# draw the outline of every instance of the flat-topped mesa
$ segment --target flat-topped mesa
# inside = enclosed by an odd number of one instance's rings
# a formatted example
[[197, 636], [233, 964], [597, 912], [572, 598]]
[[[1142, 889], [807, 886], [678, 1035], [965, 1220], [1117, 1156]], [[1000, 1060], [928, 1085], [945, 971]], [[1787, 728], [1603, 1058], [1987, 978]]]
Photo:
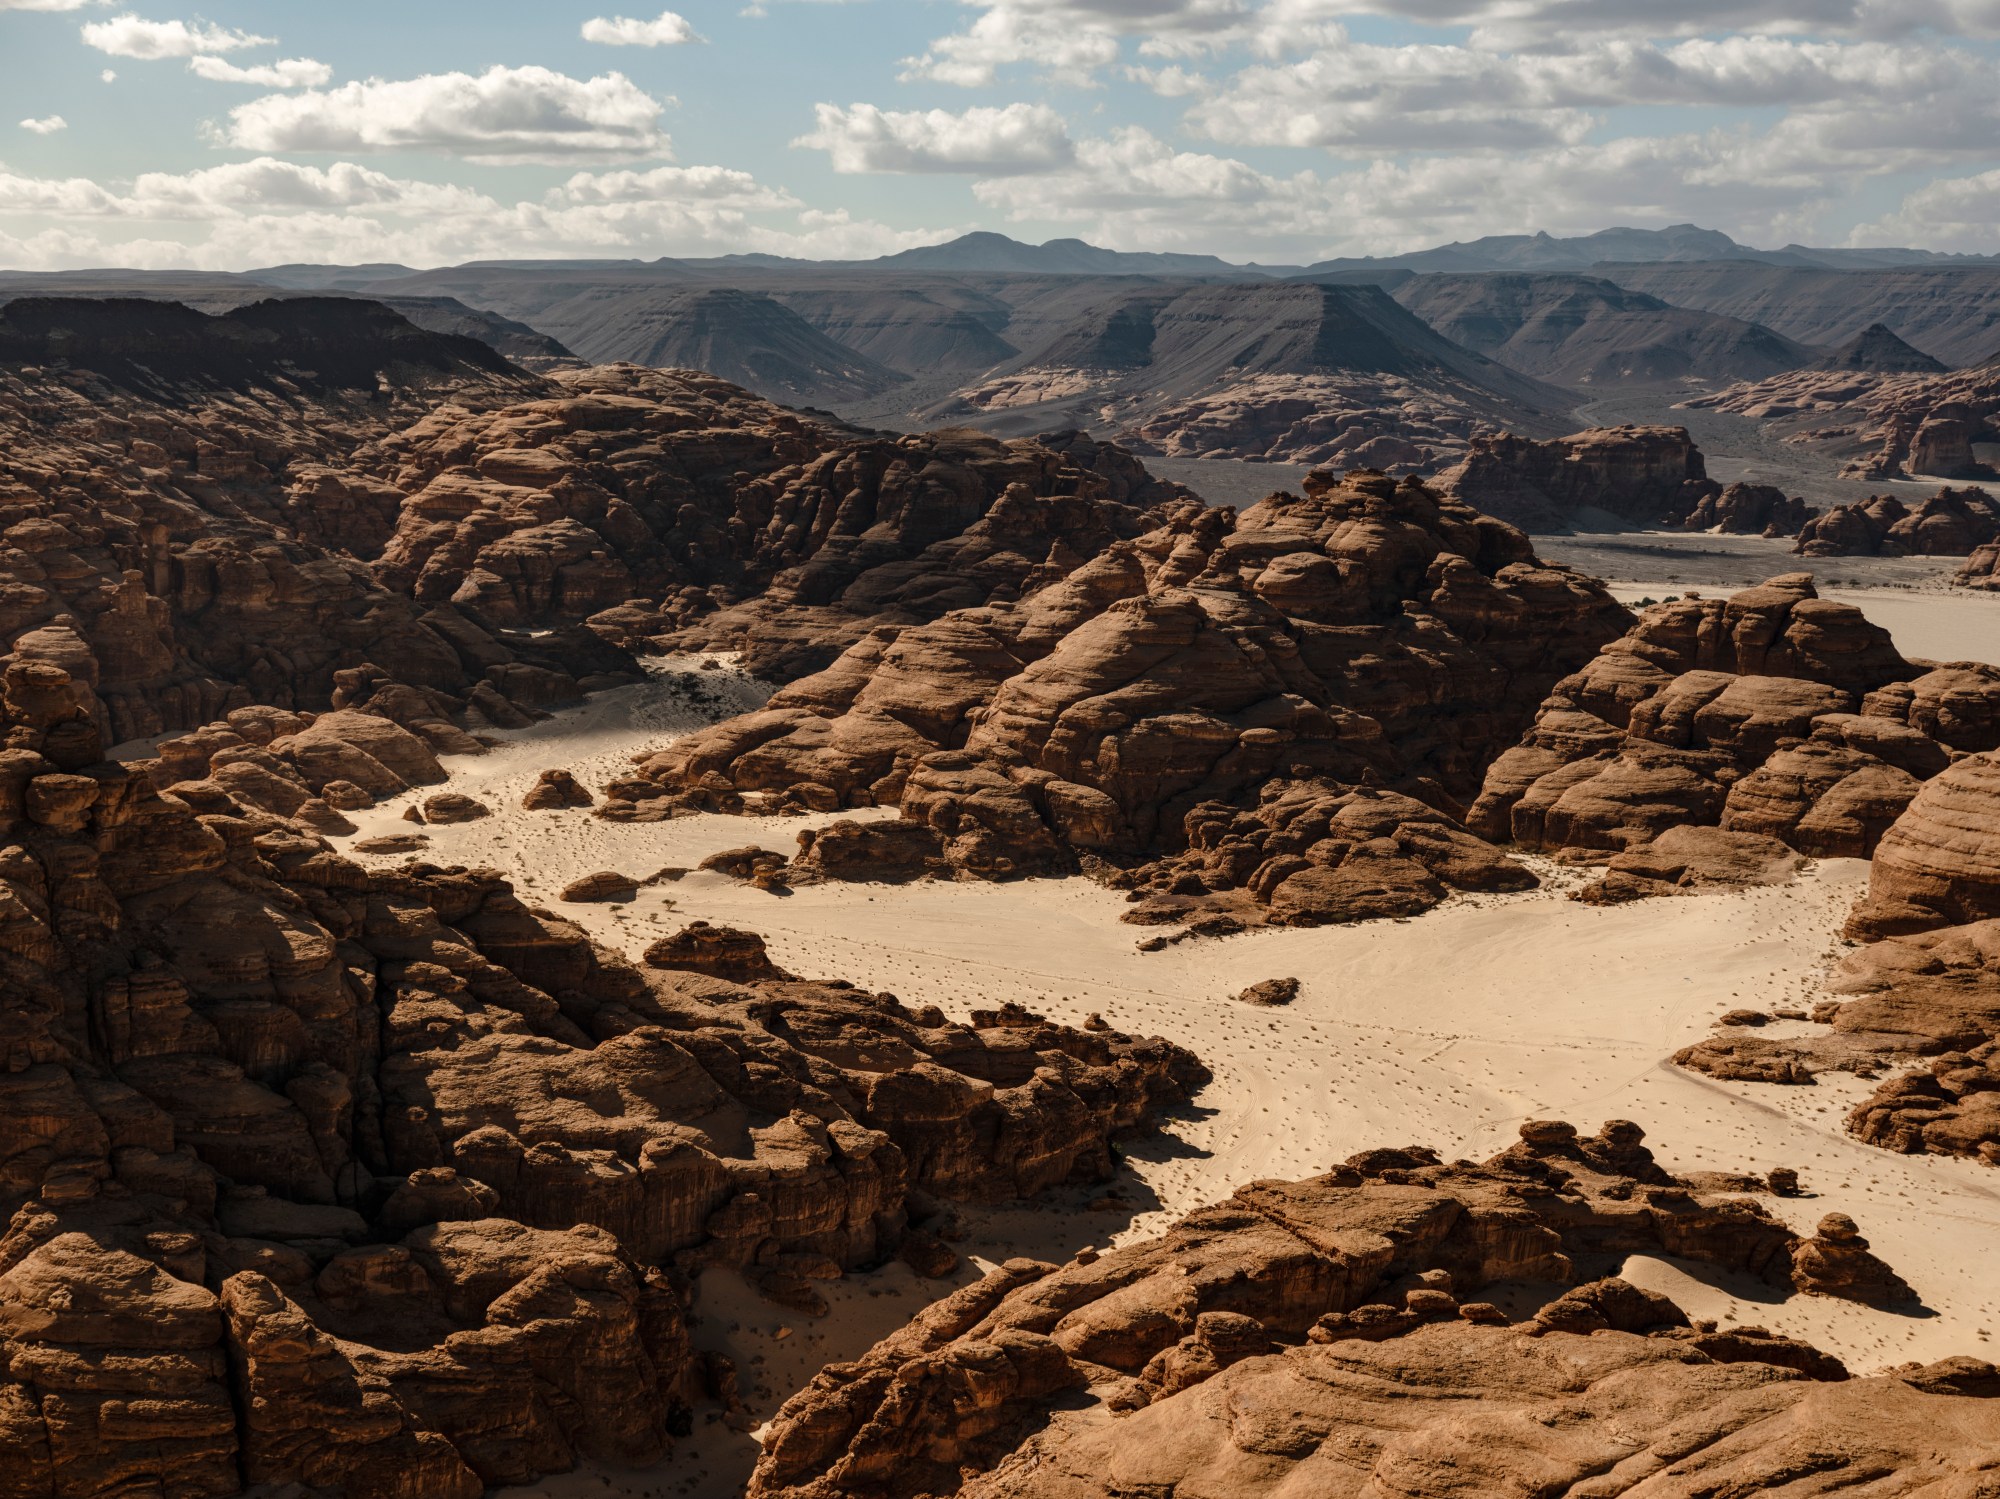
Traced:
[[[318, 716], [252, 709], [141, 768], [97, 759], [85, 692], [56, 667], [15, 662], [0, 679], [0, 902], [8, 1024], [0, 1030], [0, 1449], [10, 1456], [9, 1491], [37, 1499], [126, 1485], [220, 1499], [249, 1483], [467, 1498], [589, 1460], [638, 1466], [660, 1460], [702, 1379], [685, 1327], [686, 1276], [734, 1266], [789, 1306], [816, 1306], [809, 1279], [883, 1261], [942, 1200], [1004, 1200], [1112, 1173], [1112, 1146], [1208, 1080], [1195, 1057], [1162, 1041], [1066, 1028], [1016, 1008], [954, 1022], [935, 1007], [740, 965], [739, 976], [630, 966], [487, 871], [418, 864], [372, 871], [341, 856], [282, 800], [329, 803], [379, 775], [407, 788], [439, 774], [423, 730], [356, 708]], [[762, 952], [748, 933], [687, 944], [695, 968]]]
[[[1791, 1290], [1908, 1306], [1910, 1293], [1839, 1214], [1808, 1240], [1751, 1198], [1675, 1181], [1652, 1160], [1638, 1125], [1615, 1120], [1592, 1138], [1559, 1121], [1529, 1121], [1518, 1144], [1480, 1166], [1417, 1148], [1367, 1151], [1318, 1179], [1253, 1183], [1151, 1240], [1057, 1266], [1017, 1259], [939, 1303], [855, 1362], [828, 1369], [786, 1403], [765, 1433], [750, 1499], [909, 1499], [918, 1494], [983, 1496], [1219, 1492], [1430, 1492], [1416, 1476], [1435, 1467], [1480, 1494], [1554, 1485], [1566, 1492], [1607, 1471], [1657, 1473], [1670, 1430], [1676, 1468], [1748, 1493], [1789, 1471], [1788, 1439], [1841, 1427], [1842, 1448], [1932, 1478], [1971, 1471], [1974, 1450], [1937, 1435], [1994, 1431], [1992, 1406], [1956, 1391], [1952, 1369], [1979, 1395], [1995, 1376], [1976, 1362], [1858, 1383], [1865, 1398], [1830, 1401], [1848, 1379], [1840, 1362], [1790, 1338], [1693, 1322], [1669, 1300], [1612, 1278], [1630, 1255], [1668, 1254], [1754, 1275]], [[1512, 1317], [1479, 1295], [1490, 1286], [1572, 1288]], [[1587, 1442], [1574, 1436], [1578, 1405], [1592, 1413]]]
[[1969, 556], [2000, 538], [2000, 505], [1985, 489], [1945, 487], [1913, 509], [1891, 495], [1877, 495], [1851, 505], [1835, 507], [1804, 524], [1794, 550], [1801, 555], [1818, 557], [1852, 555], [1907, 556]]
[[876, 622], [924, 622], [952, 609], [1017, 598], [1160, 520], [1154, 507], [1198, 504], [1183, 488], [1153, 478], [1125, 451], [1074, 432], [1007, 441], [960, 429], [905, 436], [869, 433], [781, 408], [709, 375], [615, 365], [556, 375], [554, 395], [494, 412], [441, 411], [385, 444], [377, 471], [407, 495], [391, 532], [377, 541], [379, 575], [420, 600], [453, 600], [510, 625], [586, 619], [626, 645], [745, 651], [747, 669], [781, 682], [822, 667]]
[[1851, 606], [1818, 599], [1809, 574], [1781, 576], [1724, 599], [1683, 598], [1647, 608], [1629, 633], [1555, 688], [1522, 741], [1493, 761], [1466, 824], [1478, 837], [1545, 850], [1637, 851], [1668, 830], [1691, 825], [1774, 839], [1809, 857], [1867, 857], [1923, 786], [1962, 754], [2000, 747], [2000, 669], [1972, 663], [1929, 667], [1903, 659], [1884, 632]]
[[1547, 442], [1510, 434], [1475, 437], [1463, 462], [1437, 475], [1435, 488], [1481, 510], [1531, 531], [1566, 530], [1587, 511], [1607, 513], [1640, 529], [1690, 512], [1705, 499], [1720, 493], [1722, 487], [1707, 477], [1704, 458], [1684, 427], [1628, 426], [1591, 429]]
[[[897, 840], [901, 867], [986, 877], [1070, 871], [1085, 857], [1125, 866], [1136, 895], [1257, 890], [1231, 919], [1335, 920], [1375, 912], [1356, 905], [1386, 875], [1433, 903], [1447, 884], [1523, 880], [1452, 821], [1491, 756], [1518, 733], [1542, 693], [1630, 621], [1595, 581], [1538, 562], [1522, 533], [1410, 480], [1317, 471], [1299, 495], [1275, 495], [1243, 511], [1195, 511], [1103, 554], [1021, 602], [954, 612], [929, 625], [874, 632], [823, 673], [783, 688], [764, 708], [687, 737], [639, 765], [642, 782], [616, 788], [641, 803], [649, 781], [661, 806], [747, 795], [761, 804], [822, 809], [899, 804], [900, 832], [820, 830], [805, 862], [819, 876], [872, 877], [848, 846]], [[1367, 861], [1330, 885], [1316, 875], [1274, 904], [1269, 890], [1311, 865], [1322, 871]]]

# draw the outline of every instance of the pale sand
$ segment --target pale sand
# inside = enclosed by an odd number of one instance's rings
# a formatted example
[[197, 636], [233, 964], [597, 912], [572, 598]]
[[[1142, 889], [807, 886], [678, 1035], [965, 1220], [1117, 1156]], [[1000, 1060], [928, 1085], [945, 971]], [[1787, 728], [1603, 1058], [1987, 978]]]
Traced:
[[[566, 766], [591, 786], [698, 720], [659, 683], [607, 693], [480, 756], [453, 760], [452, 786], [489, 804], [493, 818], [430, 830], [430, 860], [502, 867], [531, 901], [552, 906], [625, 954], [695, 918], [760, 930], [781, 966], [811, 977], [842, 977], [959, 1014], [1012, 999], [1073, 1025], [1099, 1011], [1117, 1027], [1190, 1045], [1217, 1075], [1192, 1108], [1128, 1150], [1123, 1212], [1084, 1206], [1104, 1189], [1065, 1189], [1024, 1208], [969, 1213], [963, 1278], [1014, 1253], [1061, 1260], [1082, 1246], [1129, 1242], [1255, 1178], [1310, 1175], [1365, 1147], [1418, 1143], [1477, 1159], [1505, 1147], [1524, 1118], [1637, 1119], [1669, 1169], [1800, 1170], [1812, 1197], [1760, 1200], [1804, 1230], [1830, 1210], [1846, 1211], [1923, 1297], [1930, 1314], [1914, 1318], [1806, 1296], [1778, 1299], [1768, 1287], [1693, 1266], [1634, 1259], [1627, 1273], [1674, 1295], [1693, 1314], [1805, 1336], [1860, 1370], [1962, 1352], [1992, 1357], [2000, 1310], [2000, 1173], [1961, 1161], [1893, 1156], [1847, 1137], [1841, 1121], [1869, 1085], [1842, 1076], [1804, 1089], [1717, 1083], [1666, 1061], [1728, 1008], [1811, 1002], [1842, 945], [1837, 932], [1868, 871], [1861, 861], [1821, 861], [1793, 886], [1594, 908], [1561, 897], [1582, 875], [1536, 860], [1549, 887], [1517, 896], [1461, 896], [1422, 918], [1341, 928], [1264, 931], [1142, 955], [1119, 896], [1083, 880], [807, 887], [779, 897], [707, 872], [646, 890], [627, 906], [556, 905], [562, 884], [600, 868], [642, 875], [746, 843], [792, 852], [799, 828], [827, 819], [690, 817], [653, 825], [604, 824], [586, 812], [523, 813], [518, 802], [541, 768]], [[731, 1352], [759, 1421], [825, 1361], [856, 1356], [949, 1284], [925, 1284], [898, 1265], [830, 1287], [835, 1313], [818, 1324], [755, 1299], [736, 1277], [706, 1276], [698, 1292], [698, 1344]], [[754, 1443], [707, 1420], [667, 1464], [648, 1474], [579, 1473], [522, 1491], [553, 1495], [735, 1494], [754, 1459]], [[1229, 996], [1264, 978], [1302, 978], [1299, 1000], [1275, 1011], [1238, 1005]], [[363, 835], [409, 830], [399, 802], [358, 817]], [[754, 702], [755, 684], [736, 682], [737, 701]]]

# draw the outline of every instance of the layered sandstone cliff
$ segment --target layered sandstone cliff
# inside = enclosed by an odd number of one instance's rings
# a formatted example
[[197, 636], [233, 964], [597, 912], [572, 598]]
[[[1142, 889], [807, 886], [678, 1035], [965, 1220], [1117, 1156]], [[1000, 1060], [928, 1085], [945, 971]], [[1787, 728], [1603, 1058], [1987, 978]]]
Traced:
[[1589, 514], [1610, 515], [1638, 529], [1685, 515], [1723, 488], [1708, 478], [1703, 457], [1684, 427], [1623, 426], [1592, 429], [1547, 442], [1510, 434], [1474, 438], [1463, 461], [1438, 475], [1436, 488], [1462, 502], [1530, 531], [1562, 531]]
[[1892, 496], [1878, 495], [1852, 505], [1837, 506], [1809, 521], [1798, 533], [1797, 553], [1808, 556], [1872, 555], [1889, 556], [1967, 556], [2000, 538], [2000, 507], [1984, 489], [1946, 487], [1913, 509]]

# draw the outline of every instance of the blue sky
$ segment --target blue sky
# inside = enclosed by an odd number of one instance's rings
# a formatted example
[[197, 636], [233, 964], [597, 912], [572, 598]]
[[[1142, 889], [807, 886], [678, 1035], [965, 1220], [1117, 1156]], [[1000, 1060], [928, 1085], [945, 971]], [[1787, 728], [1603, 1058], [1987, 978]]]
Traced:
[[976, 228], [1280, 262], [1390, 251], [1483, 234], [1696, 221], [1754, 243], [1893, 243], [2000, 251], [2000, 0], [1053, 0], [683, 0], [677, 10], [552, 0], [347, 0], [342, 5], [98, 0], [0, 0], [0, 171], [0, 266], [32, 268], [117, 264], [235, 269], [287, 260], [397, 260], [421, 266], [500, 256], [873, 255]]

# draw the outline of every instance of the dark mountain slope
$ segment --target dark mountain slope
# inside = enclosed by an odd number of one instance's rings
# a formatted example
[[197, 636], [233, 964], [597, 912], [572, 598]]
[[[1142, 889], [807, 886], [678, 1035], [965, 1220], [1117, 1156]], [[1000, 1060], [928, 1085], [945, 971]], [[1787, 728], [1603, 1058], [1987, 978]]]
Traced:
[[1447, 338], [1524, 373], [1570, 385], [1671, 384], [1692, 380], [1718, 383], [1758, 379], [1808, 363], [1819, 353], [1758, 325], [1712, 313], [1681, 308], [1599, 278], [1578, 275], [1493, 273], [1480, 275], [1420, 275], [1404, 281], [1394, 290], [1395, 299]]
[[1710, 311], [1761, 324], [1786, 337], [1823, 346], [1838, 346], [1878, 322], [1918, 349], [1956, 367], [1986, 359], [2000, 343], [2000, 265], [1915, 266], [1866, 270], [1835, 270], [1718, 263], [1682, 265], [1604, 265], [1596, 273], [1627, 288], [1648, 293], [1678, 306]]
[[475, 377], [526, 378], [497, 352], [476, 339], [427, 331], [382, 304], [351, 298], [268, 299], [212, 316], [176, 303], [136, 298], [71, 299], [30, 297], [0, 306], [0, 363], [26, 365], [60, 364], [88, 369], [115, 385], [130, 389], [207, 388], [238, 390], [289, 386], [307, 390], [372, 391], [385, 379], [404, 389]]
[[1912, 347], [1881, 323], [1875, 323], [1810, 367], [1818, 370], [1899, 373], [1940, 374], [1947, 370], [1947, 365]]

